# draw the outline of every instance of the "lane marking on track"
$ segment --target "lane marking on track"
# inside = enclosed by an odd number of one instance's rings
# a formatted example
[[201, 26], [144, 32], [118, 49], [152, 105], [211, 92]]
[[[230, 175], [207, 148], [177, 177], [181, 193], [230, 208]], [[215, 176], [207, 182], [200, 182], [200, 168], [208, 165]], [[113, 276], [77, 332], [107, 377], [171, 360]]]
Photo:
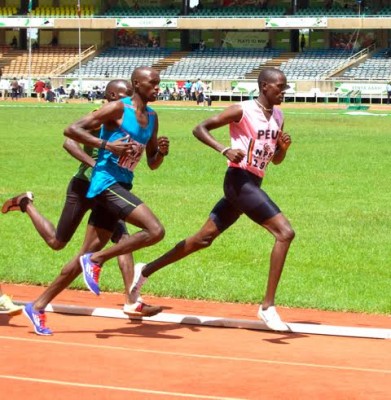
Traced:
[[23, 377], [12, 375], [0, 375], [0, 379], [16, 380], [21, 381], [37, 383], [50, 384], [83, 388], [93, 389], [116, 390], [114, 391], [131, 392], [159, 395], [163, 395], [175, 397], [187, 398], [191, 398], [211, 400], [245, 400], [241, 398], [224, 397], [195, 394], [182, 393], [176, 392], [160, 391], [117, 386], [107, 385], [100, 385], [94, 384], [80, 383], [68, 381], [63, 381], [46, 379], [42, 379], [29, 377]]
[[358, 367], [344, 366], [321, 364], [298, 362], [251, 358], [213, 355], [194, 353], [174, 352], [149, 349], [133, 348], [118, 346], [111, 346], [98, 344], [96, 345], [73, 342], [68, 342], [53, 340], [48, 337], [47, 340], [39, 339], [20, 338], [8, 336], [0, 336], [0, 340], [7, 340], [31, 343], [47, 344], [86, 348], [124, 351], [138, 353], [162, 355], [175, 357], [179, 357], [228, 361], [234, 361], [261, 364], [279, 365], [296, 367], [325, 369], [345, 371], [349, 371], [382, 374], [391, 374], [391, 369], [362, 368]]

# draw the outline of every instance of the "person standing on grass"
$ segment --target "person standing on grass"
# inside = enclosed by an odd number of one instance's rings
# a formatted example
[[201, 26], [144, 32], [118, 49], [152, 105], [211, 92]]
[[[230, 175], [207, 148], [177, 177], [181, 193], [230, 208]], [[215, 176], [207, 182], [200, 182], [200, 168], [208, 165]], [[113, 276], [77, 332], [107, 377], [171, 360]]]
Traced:
[[45, 87], [45, 82], [43, 82], [39, 77], [38, 80], [35, 82], [33, 87], [35, 92], [36, 92], [37, 97], [37, 101], [39, 101], [40, 102], [42, 100], [43, 94]]
[[[164, 136], [158, 142], [158, 115], [146, 104], [156, 100], [159, 90], [160, 77], [157, 71], [148, 67], [139, 67], [132, 72], [133, 96], [108, 103], [95, 112], [89, 114], [67, 127], [64, 132], [65, 136], [85, 145], [100, 149], [97, 162], [94, 167], [87, 198], [95, 198], [96, 202], [91, 214], [83, 244], [80, 251], [62, 270], [60, 274], [46, 290], [33, 302], [25, 306], [24, 313], [32, 324], [36, 333], [40, 335], [51, 335], [52, 331], [46, 325], [45, 307], [82, 272], [85, 283], [94, 294], [99, 294], [99, 278], [102, 264], [111, 258], [155, 244], [164, 237], [164, 228], [148, 206], [131, 192], [134, 171], [145, 149], [149, 167], [154, 170], [161, 165], [169, 149], [169, 140]], [[109, 240], [119, 219], [138, 227], [140, 231], [128, 236], [110, 248], [102, 250]], [[128, 311], [141, 315], [145, 305], [139, 298]], [[101, 126], [100, 138], [96, 138], [92, 132]]]
[[[197, 233], [180, 242], [172, 249], [157, 259], [147, 264], [136, 264], [134, 279], [131, 290], [132, 301], [136, 301], [147, 278], [160, 269], [189, 255], [210, 246], [217, 237], [236, 222], [241, 215], [245, 214], [253, 221], [264, 228], [274, 236], [275, 240], [270, 259], [270, 267], [266, 292], [257, 316], [263, 320], [270, 329], [278, 331], [288, 331], [289, 327], [281, 320], [275, 308], [275, 295], [289, 248], [295, 234], [289, 222], [279, 208], [260, 187], [269, 163], [280, 164], [285, 158], [287, 151], [291, 144], [291, 136], [284, 132], [282, 112], [274, 106], [281, 104], [287, 87], [286, 75], [280, 70], [266, 67], [259, 73], [258, 82], [260, 94], [257, 99], [244, 101], [231, 106], [219, 114], [200, 123], [193, 131], [196, 138], [228, 159], [228, 167], [224, 182], [224, 196], [213, 208], [207, 221]], [[209, 131], [229, 125], [231, 146], [226, 147], [214, 138]], [[257, 238], [253, 238], [256, 246]]]
[[[66, 200], [56, 229], [53, 224], [38, 211], [33, 202], [34, 197], [32, 192], [26, 192], [6, 201], [2, 208], [2, 212], [17, 211], [25, 212], [30, 218], [35, 228], [48, 246], [54, 250], [60, 250], [66, 247], [87, 212], [93, 208], [95, 200], [86, 198], [92, 171], [98, 156], [98, 149], [86, 146], [82, 149], [79, 144], [71, 139], [67, 138], [64, 143], [64, 149], [81, 162], [78, 171], [68, 184]], [[118, 263], [125, 286], [125, 299], [124, 312], [132, 316], [150, 316], [159, 312], [160, 308], [147, 305], [143, 308], [142, 313], [127, 312], [127, 307], [130, 303], [129, 298], [129, 290], [133, 277], [133, 268], [134, 264], [132, 254], [118, 255]], [[132, 92], [132, 87], [130, 82], [123, 79], [117, 79], [109, 82], [105, 90], [105, 99], [110, 102], [130, 96]], [[111, 239], [115, 243], [124, 239], [128, 234], [124, 221], [119, 221]], [[94, 135], [99, 137], [99, 130], [94, 130]]]
[[3, 293], [1, 285], [0, 286], [0, 315], [5, 314], [9, 316], [13, 316], [21, 314], [23, 310], [23, 306], [20, 306], [13, 303], [11, 298], [6, 294]]
[[11, 85], [11, 99], [16, 101], [17, 99], [18, 101], [19, 91], [19, 83], [16, 77], [14, 77], [11, 82], [10, 87]]

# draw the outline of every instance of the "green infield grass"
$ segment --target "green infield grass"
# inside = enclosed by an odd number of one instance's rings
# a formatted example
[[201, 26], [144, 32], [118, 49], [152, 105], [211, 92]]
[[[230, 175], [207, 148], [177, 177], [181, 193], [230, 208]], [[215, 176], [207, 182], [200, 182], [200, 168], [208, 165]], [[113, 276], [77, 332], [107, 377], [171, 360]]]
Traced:
[[[390, 208], [391, 134], [391, 113], [378, 111], [350, 113], [345, 109], [283, 108], [286, 117], [285, 130], [291, 134], [293, 143], [284, 162], [279, 166], [270, 165], [262, 187], [280, 207], [297, 233], [290, 250], [277, 294], [276, 303], [283, 306], [391, 314], [391, 212]], [[199, 122], [222, 109], [197, 107], [185, 108], [156, 105], [160, 123], [160, 134], [169, 136], [171, 144], [170, 153], [161, 167], [154, 171], [148, 169], [144, 158], [137, 167], [134, 183], [134, 193], [143, 199], [161, 220], [166, 229], [166, 235], [161, 243], [134, 253], [135, 262], [151, 261], [200, 228], [217, 200], [222, 196], [222, 184], [226, 166], [224, 157], [196, 140], [191, 129]], [[61, 212], [67, 185], [79, 165], [62, 148], [64, 127], [95, 107], [91, 104], [15, 104], [8, 102], [0, 105], [1, 168], [0, 181], [0, 202], [27, 190], [34, 191], [36, 207], [56, 225]], [[243, 216], [234, 226], [218, 238], [212, 246], [154, 274], [143, 289], [145, 293], [159, 296], [250, 303], [260, 303], [265, 289], [273, 238], [269, 233]], [[7, 282], [46, 285], [57, 275], [63, 265], [77, 253], [84, 236], [86, 219], [66, 248], [58, 253], [49, 249], [36, 232], [28, 216], [19, 211], [0, 215], [0, 281]], [[112, 260], [105, 264], [101, 277], [101, 290], [122, 292], [123, 287], [116, 261]], [[229, 144], [228, 129], [224, 128], [212, 132], [224, 144]], [[79, 278], [72, 284], [72, 288], [85, 288], [83, 280]]]

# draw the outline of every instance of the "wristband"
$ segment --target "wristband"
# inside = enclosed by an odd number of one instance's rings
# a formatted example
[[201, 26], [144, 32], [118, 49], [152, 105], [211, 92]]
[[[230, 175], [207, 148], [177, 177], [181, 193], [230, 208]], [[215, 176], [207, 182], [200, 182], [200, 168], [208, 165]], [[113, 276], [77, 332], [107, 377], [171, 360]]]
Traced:
[[225, 155], [227, 152], [227, 151], [231, 150], [231, 147], [227, 147], [223, 149], [220, 151], [221, 154], [225, 156]]
[[103, 150], [105, 149], [107, 144], [107, 140], [102, 140], [102, 142], [99, 148]]

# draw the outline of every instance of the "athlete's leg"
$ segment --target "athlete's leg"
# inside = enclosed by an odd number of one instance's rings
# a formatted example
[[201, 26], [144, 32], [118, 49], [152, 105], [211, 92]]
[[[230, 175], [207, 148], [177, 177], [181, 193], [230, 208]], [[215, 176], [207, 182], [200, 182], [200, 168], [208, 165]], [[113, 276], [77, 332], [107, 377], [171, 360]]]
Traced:
[[160, 222], [154, 214], [140, 199], [125, 188], [118, 184], [114, 184], [95, 198], [99, 206], [112, 216], [115, 222], [122, 220], [135, 226], [142, 229], [140, 231], [125, 237], [120, 242], [109, 248], [99, 252], [96, 252], [88, 256], [86, 263], [91, 263], [100, 266], [105, 262], [110, 259], [117, 256], [135, 251], [144, 247], [150, 246], [161, 240], [164, 236], [164, 229]]
[[29, 216], [33, 223], [37, 231], [47, 244], [54, 250], [60, 250], [64, 248], [70, 240], [78, 227], [87, 211], [93, 206], [93, 201], [85, 197], [90, 183], [81, 179], [73, 178], [68, 185], [66, 199], [59, 221], [57, 228], [37, 210], [32, 201], [30, 201], [26, 204], [25, 211]]
[[[129, 254], [124, 254], [117, 257], [118, 266], [119, 266], [124, 284], [125, 294], [125, 304], [130, 304], [129, 296], [129, 292], [131, 284], [133, 280], [134, 272], [134, 262], [132, 254], [128, 253]], [[112, 243], [117, 243], [122, 240], [127, 236], [129, 236], [129, 234], [125, 223], [122, 220], [118, 222], [111, 238]]]
[[87, 225], [87, 229], [83, 245], [79, 254], [74, 257], [69, 263], [65, 265], [58, 276], [50, 285], [33, 303], [33, 308], [36, 310], [43, 310], [49, 303], [53, 299], [61, 292], [72, 283], [81, 272], [79, 261], [79, 257], [87, 251], [96, 251], [102, 249], [108, 242], [112, 234], [112, 232], [90, 225]]
[[211, 245], [216, 237], [220, 235], [220, 233], [214, 221], [209, 217], [206, 222], [197, 233], [180, 242], [173, 248], [157, 259], [145, 265], [142, 271], [142, 275], [145, 277], [149, 277], [153, 273], [166, 266], [184, 258], [193, 253], [206, 248]]
[[266, 292], [262, 304], [262, 308], [265, 309], [274, 305], [276, 291], [278, 286], [288, 251], [291, 243], [294, 238], [295, 233], [286, 217], [281, 213], [280, 213], [263, 222], [262, 226], [266, 228], [275, 238], [275, 242], [271, 253], [268, 279]]
[[223, 197], [213, 208], [207, 221], [197, 233], [178, 243], [174, 248], [170, 250], [162, 256], [148, 264], [137, 264], [135, 267], [135, 274], [130, 293], [130, 298], [134, 303], [140, 295], [141, 289], [149, 276], [160, 269], [168, 265], [186, 257], [195, 252], [203, 249], [209, 247], [218, 236], [236, 222], [236, 220], [240, 217], [241, 213], [235, 208]]
[[153, 245], [163, 239], [165, 232], [163, 227], [160, 222], [150, 209], [144, 204], [140, 204], [126, 216], [125, 221], [142, 229], [140, 231], [125, 237], [117, 244], [107, 249], [98, 252], [94, 252], [91, 256], [92, 261], [100, 265], [112, 258], [123, 254], [130, 253], [139, 249]]

